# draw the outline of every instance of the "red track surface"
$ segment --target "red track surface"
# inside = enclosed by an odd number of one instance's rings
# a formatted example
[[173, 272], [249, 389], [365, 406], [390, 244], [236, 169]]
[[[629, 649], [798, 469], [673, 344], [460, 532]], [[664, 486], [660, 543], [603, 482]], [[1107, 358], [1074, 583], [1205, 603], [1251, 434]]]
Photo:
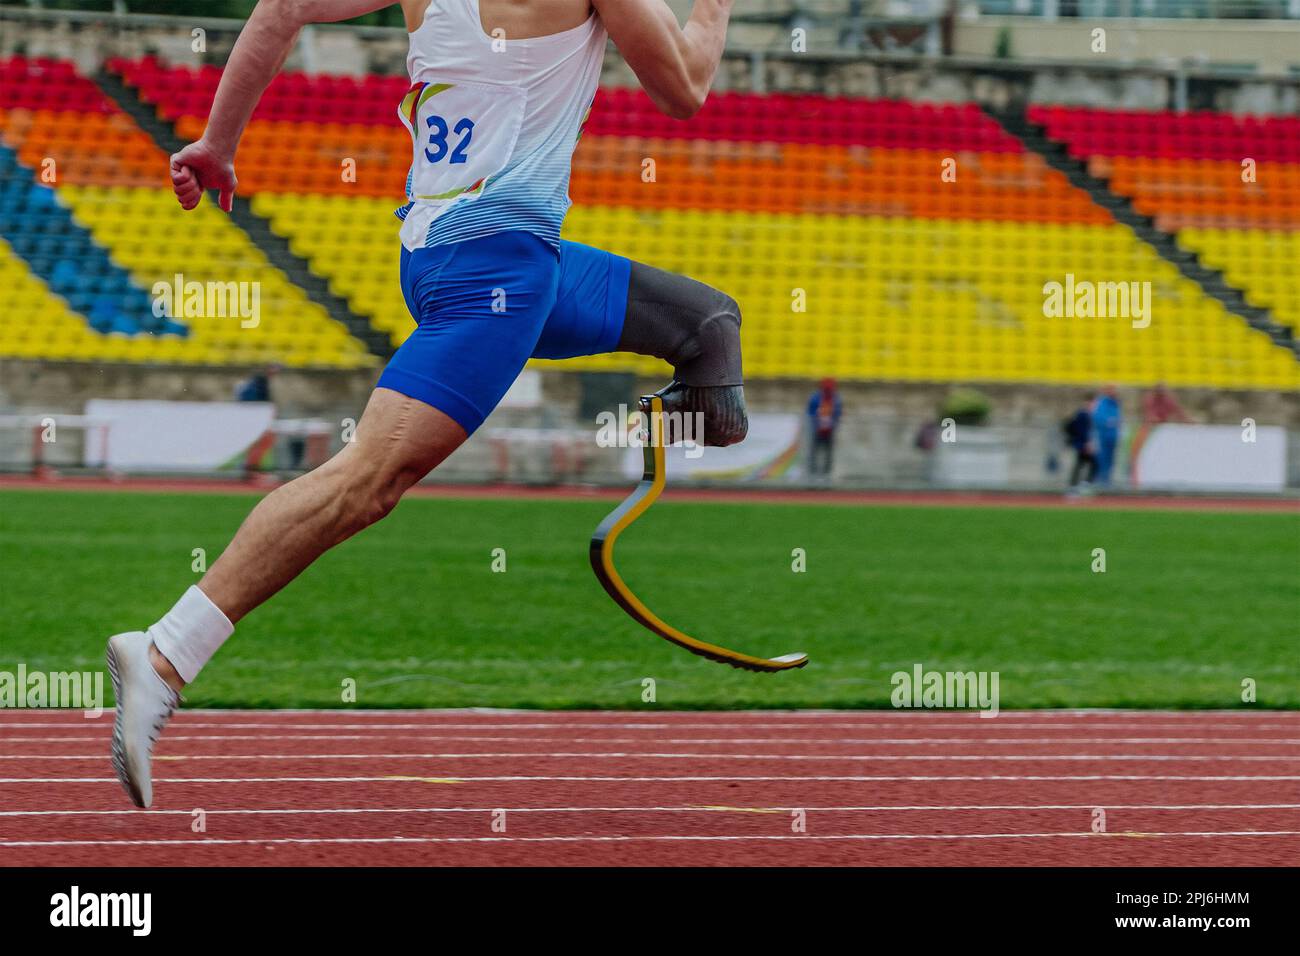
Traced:
[[[748, 865], [1293, 865], [1300, 856], [1300, 712], [1034, 711], [983, 719], [971, 712], [840, 712], [192, 711], [178, 714], [160, 743], [153, 811], [130, 809], [108, 765], [111, 713], [94, 720], [66, 711], [0, 711], [0, 865]], [[1106, 811], [1106, 833], [1091, 832], [1096, 808]], [[192, 832], [195, 809], [206, 811], [206, 832]], [[806, 832], [792, 832], [795, 809], [806, 814]], [[497, 810], [504, 810], [505, 832], [491, 826]]]

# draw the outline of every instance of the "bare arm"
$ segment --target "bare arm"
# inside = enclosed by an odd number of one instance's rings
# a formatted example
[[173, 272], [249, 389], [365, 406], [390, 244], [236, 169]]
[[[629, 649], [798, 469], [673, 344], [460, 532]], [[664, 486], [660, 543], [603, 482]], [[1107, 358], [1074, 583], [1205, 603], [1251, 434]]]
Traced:
[[204, 136], [213, 147], [232, 156], [245, 126], [262, 95], [283, 64], [293, 46], [302, 27], [310, 23], [333, 22], [359, 16], [391, 5], [394, 0], [259, 0], [233, 48], [218, 87]]
[[220, 81], [202, 139], [171, 157], [171, 177], [178, 200], [187, 210], [196, 206], [205, 188], [220, 189], [220, 206], [229, 212], [236, 183], [232, 163], [241, 135], [263, 93], [283, 65], [302, 27], [311, 23], [332, 22], [366, 14], [391, 5], [394, 0], [259, 0], [233, 48]]
[[661, 0], [593, 0], [593, 4], [613, 41], [651, 98], [661, 111], [674, 118], [686, 119], [698, 112], [706, 98], [725, 46], [727, 27], [733, 0], [696, 0], [685, 27], [679, 26], [671, 9]]

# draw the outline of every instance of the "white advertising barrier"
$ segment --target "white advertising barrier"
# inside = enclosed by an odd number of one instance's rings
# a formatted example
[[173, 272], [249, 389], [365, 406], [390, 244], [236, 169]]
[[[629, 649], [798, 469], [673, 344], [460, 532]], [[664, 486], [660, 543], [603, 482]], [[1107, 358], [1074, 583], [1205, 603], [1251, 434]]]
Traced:
[[1286, 480], [1286, 433], [1282, 427], [1262, 426], [1255, 428], [1254, 441], [1243, 440], [1243, 427], [1181, 424], [1162, 424], [1154, 427], [1138, 452], [1133, 471], [1134, 484], [1143, 489], [1213, 491], [1278, 491], [1284, 488]]
[[931, 478], [935, 484], [946, 487], [985, 487], [1000, 488], [1008, 485], [1010, 470], [1010, 453], [1007, 436], [995, 432], [991, 433], [972, 427], [961, 432], [959, 440], [954, 442], [938, 442], [931, 457]]
[[246, 452], [272, 425], [275, 407], [270, 403], [196, 402], [105, 400], [97, 399], [86, 402], [85, 415], [111, 422], [103, 434], [92, 432], [88, 435], [85, 454], [86, 464], [118, 470], [181, 471], [211, 471], [241, 463]]
[[[665, 456], [668, 478], [672, 480], [681, 479], [730, 480], [740, 481], [779, 477], [788, 472], [798, 457], [802, 438], [801, 429], [802, 417], [796, 414], [758, 413], [749, 415], [749, 432], [743, 442], [728, 447], [672, 446], [666, 449]], [[623, 462], [623, 474], [629, 478], [639, 478], [643, 472], [644, 462], [643, 450], [634, 430], [627, 438], [629, 443]]]
[[498, 404], [498, 408], [530, 409], [539, 407], [542, 402], [541, 374], [535, 369], [523, 369], [519, 375]]

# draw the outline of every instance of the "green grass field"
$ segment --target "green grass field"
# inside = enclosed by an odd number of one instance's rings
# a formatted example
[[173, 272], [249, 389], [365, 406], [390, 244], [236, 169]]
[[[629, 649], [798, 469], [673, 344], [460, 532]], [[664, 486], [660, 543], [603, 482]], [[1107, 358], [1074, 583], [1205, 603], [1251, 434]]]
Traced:
[[[358, 707], [512, 706], [642, 708], [642, 679], [657, 680], [657, 707], [888, 707], [892, 672], [913, 668], [999, 671], [1002, 708], [1055, 706], [1240, 707], [1243, 678], [1257, 681], [1259, 706], [1300, 707], [1300, 515], [1153, 511], [672, 503], [670, 493], [619, 540], [619, 565], [630, 584], [661, 617], [695, 636], [765, 656], [804, 650], [813, 660], [804, 670], [765, 676], [741, 672], [691, 656], [637, 627], [604, 594], [587, 564], [587, 538], [612, 501], [412, 499], [386, 520], [326, 556], [269, 604], [255, 612], [186, 694], [190, 706], [340, 706], [344, 679], [356, 679]], [[192, 549], [204, 548], [211, 563], [255, 501], [243, 495], [14, 491], [0, 492], [0, 669], [70, 670], [101, 666], [103, 641], [114, 631], [147, 627], [193, 582]], [[1094, 548], [1106, 549], [1106, 573], [1091, 572]], [[494, 548], [506, 549], [507, 572], [491, 571]], [[807, 572], [792, 572], [794, 548], [807, 552]]]

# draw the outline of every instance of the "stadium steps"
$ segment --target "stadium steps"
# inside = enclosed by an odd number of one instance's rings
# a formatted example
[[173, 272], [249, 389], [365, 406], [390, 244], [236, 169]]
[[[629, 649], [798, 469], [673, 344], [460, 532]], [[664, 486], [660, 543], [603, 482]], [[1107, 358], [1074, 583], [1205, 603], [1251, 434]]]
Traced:
[[[332, 292], [327, 281], [311, 271], [307, 261], [291, 251], [288, 240], [274, 233], [267, 221], [253, 211], [247, 198], [236, 195], [233, 200], [231, 218], [265, 254], [270, 262], [305, 292], [310, 299], [326, 310], [330, 317], [344, 326], [352, 336], [364, 344], [369, 352], [385, 360], [393, 354], [395, 348], [386, 334], [373, 328], [367, 318], [354, 312], [346, 301]], [[143, 101], [117, 76], [102, 69], [93, 78], [106, 95], [147, 133], [159, 147], [169, 154], [179, 151], [185, 144], [168, 124], [159, 118], [152, 107]]]
[[1110, 190], [1105, 180], [1092, 175], [1084, 162], [1069, 155], [1065, 145], [1048, 138], [1040, 126], [1029, 121], [1020, 110], [1000, 111], [985, 107], [985, 112], [1008, 132], [1020, 139], [1026, 148], [1042, 156], [1048, 164], [1066, 176], [1072, 184], [1088, 193], [1096, 203], [1109, 211], [1117, 221], [1131, 228], [1137, 236], [1178, 268], [1182, 274], [1199, 285], [1207, 295], [1217, 300], [1229, 311], [1282, 347], [1291, 350], [1300, 360], [1300, 341], [1296, 340], [1290, 327], [1276, 321], [1269, 310], [1253, 306], [1246, 301], [1241, 290], [1229, 284], [1219, 270], [1204, 265], [1196, 254], [1179, 245], [1174, 235], [1157, 228], [1153, 217], [1137, 212], [1129, 199]]

